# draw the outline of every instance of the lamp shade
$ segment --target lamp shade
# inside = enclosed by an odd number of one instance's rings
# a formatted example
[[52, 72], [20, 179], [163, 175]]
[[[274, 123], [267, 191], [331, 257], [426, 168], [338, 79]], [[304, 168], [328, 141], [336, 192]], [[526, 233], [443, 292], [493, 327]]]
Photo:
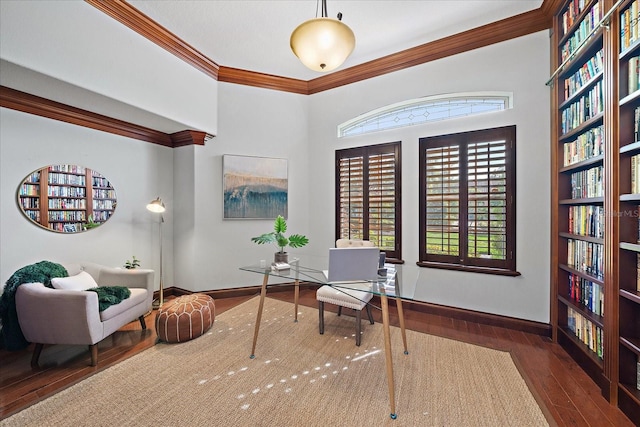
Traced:
[[157, 197], [157, 198], [151, 201], [146, 207], [149, 211], [157, 213], [161, 213], [165, 212], [165, 206], [160, 197]]
[[291, 49], [304, 65], [315, 71], [324, 72], [333, 70], [341, 65], [351, 53], [355, 46], [355, 37], [353, 32], [347, 25], [336, 19], [321, 17], [306, 21], [299, 25], [293, 32], [290, 39]]

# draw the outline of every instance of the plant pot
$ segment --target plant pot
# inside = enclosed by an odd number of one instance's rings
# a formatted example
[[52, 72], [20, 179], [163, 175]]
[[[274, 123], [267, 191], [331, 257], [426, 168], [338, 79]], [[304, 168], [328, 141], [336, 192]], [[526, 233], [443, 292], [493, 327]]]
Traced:
[[274, 262], [281, 262], [288, 263], [288, 253], [286, 252], [276, 252], [274, 255]]

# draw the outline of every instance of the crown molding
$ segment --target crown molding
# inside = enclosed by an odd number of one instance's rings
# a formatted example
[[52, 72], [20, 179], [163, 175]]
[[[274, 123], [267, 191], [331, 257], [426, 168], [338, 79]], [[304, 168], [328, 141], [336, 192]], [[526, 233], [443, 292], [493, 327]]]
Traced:
[[313, 94], [386, 74], [457, 54], [533, 33], [547, 29], [552, 26], [552, 20], [538, 9], [536, 9], [460, 33], [361, 64], [320, 77], [309, 81], [309, 94]]
[[221, 66], [219, 70], [218, 79], [221, 82], [233, 83], [263, 88], [283, 91], [306, 95], [309, 95], [309, 85], [307, 81], [267, 74], [229, 67]]
[[308, 95], [379, 76], [439, 59], [547, 29], [552, 27], [552, 16], [564, 0], [544, 0], [540, 8], [396, 53], [307, 81], [221, 66], [216, 63], [123, 0], [84, 0], [89, 4], [97, 8], [176, 56], [219, 81]]
[[119, 0], [84, 0], [89, 4], [115, 19], [152, 42], [159, 46], [213, 78], [217, 80], [218, 78], [219, 65], [193, 47], [141, 12], [125, 1]]
[[189, 130], [168, 134], [155, 130], [71, 106], [23, 92], [4, 86], [0, 86], [0, 107], [7, 108], [43, 117], [118, 135], [173, 148], [188, 145], [204, 145], [205, 142], [213, 137], [205, 132]]

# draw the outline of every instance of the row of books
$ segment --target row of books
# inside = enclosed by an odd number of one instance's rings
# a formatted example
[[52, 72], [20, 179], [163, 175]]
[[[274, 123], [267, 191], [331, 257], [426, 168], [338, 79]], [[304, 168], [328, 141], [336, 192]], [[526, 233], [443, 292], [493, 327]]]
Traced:
[[602, 280], [604, 276], [604, 248], [603, 244], [589, 242], [581, 240], [568, 239], [567, 248], [567, 265], [575, 270], [583, 272], [597, 279]]
[[53, 198], [48, 200], [48, 205], [49, 209], [86, 209], [86, 200], [81, 198], [70, 199], [58, 198]]
[[561, 49], [561, 62], [563, 62], [578, 49], [579, 46], [586, 40], [589, 35], [596, 27], [599, 23], [602, 17], [602, 11], [600, 7], [600, 2], [597, 2], [581, 22], [573, 34], [564, 44]]
[[600, 316], [604, 316], [604, 290], [602, 286], [579, 276], [574, 274], [569, 274], [569, 295], [570, 299], [584, 306], [593, 313]]
[[93, 176], [92, 179], [92, 186], [95, 187], [107, 188], [111, 188], [111, 184], [110, 183], [106, 178], [99, 176]]
[[99, 199], [116, 199], [116, 194], [115, 190], [111, 189], [94, 189], [93, 193], [93, 197]]
[[598, 126], [598, 127], [590, 129], [578, 136], [576, 140], [568, 143], [564, 143], [564, 166], [568, 166], [588, 159], [600, 155], [604, 153], [603, 134], [603, 125]]
[[94, 199], [93, 202], [93, 209], [96, 210], [113, 210], [115, 207], [115, 203], [114, 201], [109, 199], [101, 200]]
[[75, 165], [61, 164], [59, 165], [53, 165], [49, 166], [48, 170], [54, 172], [62, 172], [78, 174], [85, 174], [85, 168], [81, 166]]
[[594, 77], [603, 71], [603, 50], [601, 49], [578, 70], [564, 81], [565, 99], [569, 98], [579, 91], [583, 87], [590, 83]]
[[638, 0], [634, 0], [631, 5], [620, 14], [620, 42], [621, 52], [623, 52], [636, 42], [639, 38], [638, 27], [638, 21], [640, 17], [640, 9], [638, 4]]
[[568, 310], [568, 329], [572, 331], [576, 337], [586, 345], [601, 359], [603, 358], [603, 332], [601, 328], [596, 325], [577, 311], [569, 307]]
[[86, 215], [85, 211], [49, 211], [48, 215], [50, 223], [52, 221], [86, 221]]
[[27, 198], [20, 198], [20, 203], [23, 209], [39, 209], [39, 198], [33, 197], [29, 197]]
[[29, 211], [24, 211], [25, 215], [26, 215], [31, 219], [36, 222], [39, 222], [40, 220], [40, 212], [36, 210], [27, 210]]
[[19, 191], [19, 195], [24, 196], [38, 196], [39, 194], [39, 184], [35, 184], [23, 183], [20, 188]]
[[562, 19], [563, 35], [567, 33], [568, 29], [574, 24], [576, 19], [584, 9], [586, 3], [588, 3], [588, 0], [572, 0], [567, 6], [567, 8], [562, 15]]
[[631, 193], [636, 194], [640, 194], [640, 177], [638, 176], [640, 172], [640, 153], [631, 157], [630, 162], [631, 160]]
[[601, 80], [596, 83], [594, 87], [577, 101], [571, 104], [566, 108], [561, 111], [561, 133], [565, 134], [579, 126], [586, 121], [604, 112], [603, 95], [603, 82]]
[[568, 232], [575, 235], [588, 236], [596, 238], [604, 238], [604, 224], [605, 216], [603, 206], [585, 205], [580, 206], [569, 206], [569, 221]]
[[28, 177], [25, 180], [25, 182], [35, 183], [39, 183], [40, 179], [40, 173], [39, 171], [35, 171]]
[[60, 173], [49, 173], [48, 180], [50, 184], [64, 185], [68, 185], [85, 186], [85, 176], [83, 175], [66, 174]]
[[57, 197], [86, 197], [85, 187], [76, 187], [54, 186], [48, 186], [48, 196]]
[[575, 199], [599, 197], [603, 197], [604, 193], [604, 171], [603, 166], [600, 166], [577, 172], [571, 174], [571, 198]]
[[94, 211], [93, 214], [93, 221], [96, 222], [103, 222], [109, 219], [112, 213], [111, 211], [106, 210], [103, 210], [99, 211]]
[[66, 232], [78, 232], [83, 230], [83, 226], [82, 223], [71, 223], [55, 222], [48, 224], [48, 228], [55, 231]]

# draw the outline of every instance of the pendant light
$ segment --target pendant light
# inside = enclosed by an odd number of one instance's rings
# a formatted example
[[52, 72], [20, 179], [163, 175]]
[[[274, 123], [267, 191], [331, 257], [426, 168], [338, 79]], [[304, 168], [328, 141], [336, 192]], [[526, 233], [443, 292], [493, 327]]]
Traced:
[[342, 65], [355, 47], [355, 37], [353, 31], [345, 24], [341, 22], [342, 14], [338, 14], [336, 19], [327, 17], [326, 0], [322, 0], [322, 17], [308, 20], [299, 25], [293, 32], [290, 39], [290, 45], [293, 52], [305, 66], [315, 71], [322, 72], [331, 71]]

